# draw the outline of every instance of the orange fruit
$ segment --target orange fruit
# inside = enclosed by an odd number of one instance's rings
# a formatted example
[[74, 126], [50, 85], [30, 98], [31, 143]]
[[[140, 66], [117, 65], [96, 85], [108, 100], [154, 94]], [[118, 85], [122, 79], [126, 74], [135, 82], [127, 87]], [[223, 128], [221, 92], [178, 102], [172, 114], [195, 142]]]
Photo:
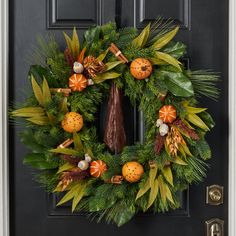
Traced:
[[70, 87], [72, 91], [79, 91], [79, 92], [83, 90], [87, 87], [87, 81], [86, 77], [82, 74], [73, 74], [69, 79], [69, 87]]
[[83, 126], [83, 117], [79, 113], [73, 112], [68, 112], [64, 117], [64, 118], [61, 123], [62, 128], [67, 132], [71, 133], [80, 131]]
[[159, 111], [159, 118], [165, 123], [171, 123], [175, 120], [177, 115], [176, 114], [176, 110], [174, 106], [170, 105], [164, 105]]
[[97, 161], [92, 161], [90, 164], [90, 173], [92, 176], [97, 178], [101, 176], [107, 169], [107, 167], [106, 163], [101, 160], [95, 160]]
[[131, 161], [133, 162], [128, 162], [123, 165], [122, 170], [122, 174], [125, 179], [129, 182], [132, 183], [136, 182], [140, 180], [144, 172], [143, 166], [139, 163], [135, 161]]
[[152, 72], [152, 65], [150, 61], [144, 58], [137, 58], [131, 63], [130, 67], [130, 71], [133, 77], [137, 79], [137, 80], [141, 80], [146, 78], [149, 77]]

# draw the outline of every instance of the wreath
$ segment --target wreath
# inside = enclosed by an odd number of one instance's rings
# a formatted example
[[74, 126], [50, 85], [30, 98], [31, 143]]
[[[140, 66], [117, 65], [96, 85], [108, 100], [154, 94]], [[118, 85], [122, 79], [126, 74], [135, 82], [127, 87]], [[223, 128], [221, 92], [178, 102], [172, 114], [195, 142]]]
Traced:
[[[104, 25], [91, 27], [83, 34], [83, 41], [81, 45], [75, 28], [71, 37], [64, 33], [67, 48], [62, 51], [53, 36], [38, 37], [39, 46], [32, 51], [33, 64], [29, 71], [29, 81], [32, 88], [24, 102], [10, 111], [11, 117], [25, 126], [20, 133], [21, 142], [32, 151], [24, 157], [24, 163], [36, 169], [36, 180], [50, 192], [59, 195], [58, 205], [71, 201], [72, 211], [82, 211], [99, 221], [104, 218], [107, 223], [116, 223], [119, 227], [132, 219], [139, 212], [163, 212], [180, 207], [179, 193], [187, 188], [189, 184], [200, 182], [204, 179], [208, 165], [206, 161], [211, 157], [211, 151], [205, 139], [205, 133], [214, 127], [214, 122], [206, 108], [199, 108], [197, 98], [204, 95], [216, 101], [219, 92], [215, 84], [219, 75], [210, 71], [185, 69], [183, 57], [186, 53], [186, 46], [181, 42], [173, 40], [179, 29], [173, 22], [159, 19], [154, 24], [148, 24], [140, 33], [134, 28], [117, 29], [116, 24], [111, 22]], [[126, 147], [125, 113], [122, 109], [122, 96], [128, 97], [130, 101], [143, 115], [145, 130], [144, 141]], [[101, 107], [107, 100], [107, 104], [103, 144], [97, 132], [97, 126], [104, 121], [98, 119]]]

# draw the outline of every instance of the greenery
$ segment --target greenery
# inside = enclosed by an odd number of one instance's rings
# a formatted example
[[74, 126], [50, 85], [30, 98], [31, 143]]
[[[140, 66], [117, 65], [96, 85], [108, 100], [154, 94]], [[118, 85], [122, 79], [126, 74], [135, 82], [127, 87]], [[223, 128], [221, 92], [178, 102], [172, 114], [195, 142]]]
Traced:
[[[206, 176], [207, 166], [206, 162], [211, 156], [211, 150], [205, 139], [205, 135], [214, 125], [214, 121], [205, 108], [198, 108], [196, 97], [200, 95], [204, 95], [214, 100], [219, 96], [219, 90], [214, 86], [218, 79], [218, 75], [212, 72], [199, 70], [195, 71], [186, 70], [179, 60], [186, 54], [186, 46], [181, 42], [172, 41], [180, 28], [171, 21], [164, 22], [160, 18], [154, 24], [148, 24], [140, 33], [134, 28], [116, 29], [115, 22], [93, 27], [84, 33], [84, 41], [80, 43], [75, 28], [71, 38], [64, 33], [66, 41], [66, 49], [73, 61], [88, 56], [93, 56], [106, 65], [106, 70], [96, 75], [93, 79], [95, 84], [80, 92], [73, 91], [67, 96], [59, 92], [53, 93], [52, 88], [68, 88], [68, 79], [71, 75], [71, 65], [52, 36], [38, 38], [39, 47], [34, 49], [32, 58], [33, 62], [29, 72], [29, 76], [32, 87], [32, 91], [19, 109], [9, 112], [13, 120], [24, 120], [24, 128], [20, 133], [21, 142], [32, 151], [24, 157], [24, 163], [36, 169], [35, 179], [48, 191], [56, 194], [65, 193], [58, 206], [72, 200], [72, 211], [86, 211], [91, 219], [96, 219], [99, 223], [103, 218], [108, 223], [115, 223], [120, 226], [126, 223], [134, 217], [136, 213], [149, 211], [158, 212], [163, 212], [179, 207], [178, 192], [187, 188], [189, 184], [201, 182]], [[110, 153], [105, 146], [99, 139], [96, 128], [100, 106], [107, 98], [112, 83], [116, 84], [139, 110], [143, 112], [145, 125], [145, 140], [143, 144], [137, 143], [132, 146], [126, 146], [121, 153], [115, 155]], [[135, 80], [130, 71], [129, 64], [122, 64], [117, 59], [108, 49], [113, 42], [130, 62], [139, 57], [148, 59], [152, 64], [153, 72], [146, 80]], [[85, 154], [89, 154], [92, 159], [104, 161], [109, 168], [100, 178], [91, 177], [85, 170], [82, 177], [76, 173], [78, 161], [84, 159]], [[124, 180], [119, 184], [114, 184], [110, 181], [112, 177], [122, 175], [122, 166], [129, 161], [135, 161], [141, 164], [145, 170], [141, 180], [135, 183], [130, 183]], [[168, 134], [161, 138], [159, 128], [156, 124], [159, 110], [165, 105], [173, 105], [177, 112], [177, 119], [172, 124], [168, 124], [169, 128]], [[82, 114], [84, 122], [83, 128], [77, 133], [68, 133], [62, 127], [61, 122], [66, 114], [71, 111]], [[73, 140], [73, 144], [65, 148], [57, 147], [68, 139]], [[174, 155], [170, 142], [175, 143]], [[176, 134], [181, 141], [176, 142]], [[65, 188], [61, 187], [66, 183]]]

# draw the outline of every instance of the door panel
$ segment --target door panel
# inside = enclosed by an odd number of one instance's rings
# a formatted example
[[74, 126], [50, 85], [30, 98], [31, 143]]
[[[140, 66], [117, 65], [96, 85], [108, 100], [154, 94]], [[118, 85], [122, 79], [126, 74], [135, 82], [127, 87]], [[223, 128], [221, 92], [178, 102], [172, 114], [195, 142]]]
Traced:
[[[28, 84], [26, 79], [29, 67], [27, 59], [32, 47], [36, 42], [36, 35], [40, 34], [44, 35], [49, 32], [53, 33], [63, 48], [65, 44], [61, 30], [70, 31], [75, 25], [79, 30], [80, 37], [89, 26], [115, 20], [115, 16], [119, 12], [121, 26], [134, 26], [141, 29], [149, 21], [153, 21], [160, 15], [166, 19], [171, 18], [182, 26], [177, 38], [188, 46], [187, 64], [193, 69], [210, 69], [221, 72], [221, 96], [218, 103], [213, 102], [206, 99], [201, 99], [201, 106], [208, 107], [215, 120], [217, 125], [207, 137], [213, 152], [213, 159], [209, 162], [210, 167], [206, 181], [198, 186], [191, 186], [188, 191], [181, 194], [182, 204], [180, 209], [166, 214], [153, 215], [147, 214], [141, 214], [129, 223], [120, 228], [102, 223], [89, 222], [83, 214], [71, 214], [68, 205], [56, 207], [56, 196], [45, 194], [44, 189], [39, 187], [32, 179], [31, 170], [22, 164], [23, 157], [27, 152], [26, 148], [21, 144], [17, 136], [18, 126], [11, 126], [9, 138], [11, 195], [11, 236], [41, 236], [75, 234], [98, 235], [137, 235], [195, 236], [204, 235], [204, 221], [215, 217], [223, 219], [227, 223], [227, 189], [228, 125], [227, 121], [228, 71], [227, 51], [228, 33], [228, 0], [201, 0], [195, 1], [185, 0], [71, 0], [10, 0], [10, 71], [9, 92], [11, 101], [22, 101], [24, 97], [23, 88]], [[142, 116], [138, 113], [136, 108], [131, 106], [126, 97], [124, 103], [125, 114], [129, 114], [125, 119], [128, 144], [142, 140], [143, 131]], [[205, 204], [205, 187], [215, 183], [225, 186], [224, 205], [214, 207]], [[106, 101], [101, 107], [97, 124], [100, 138], [102, 139], [106, 106]], [[116, 7], [120, 7], [120, 11], [117, 11]]]

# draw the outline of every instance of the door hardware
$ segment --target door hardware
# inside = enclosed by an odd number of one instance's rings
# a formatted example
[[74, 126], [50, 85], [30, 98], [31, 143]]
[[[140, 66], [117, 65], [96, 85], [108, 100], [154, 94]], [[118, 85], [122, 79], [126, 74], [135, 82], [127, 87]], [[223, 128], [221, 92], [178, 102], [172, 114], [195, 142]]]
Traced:
[[224, 236], [224, 221], [216, 218], [214, 219], [212, 219], [205, 222], [206, 224], [206, 236]]
[[212, 205], [218, 205], [223, 204], [223, 188], [224, 190], [223, 186], [217, 185], [210, 185], [212, 186], [207, 186], [206, 193], [206, 203]]

